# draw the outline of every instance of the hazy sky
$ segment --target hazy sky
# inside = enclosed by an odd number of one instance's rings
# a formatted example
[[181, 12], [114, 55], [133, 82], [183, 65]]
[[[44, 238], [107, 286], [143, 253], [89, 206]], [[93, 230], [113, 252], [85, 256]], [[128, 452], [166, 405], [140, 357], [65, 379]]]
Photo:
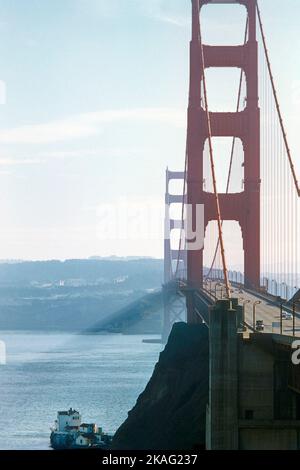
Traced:
[[[137, 255], [162, 256], [163, 243], [161, 239], [165, 175], [165, 167], [182, 170], [184, 162], [190, 29], [190, 0], [0, 0], [0, 77], [7, 85], [6, 104], [0, 106], [0, 258], [38, 259], [117, 255]], [[260, 0], [272, 62], [292, 149], [299, 162], [297, 145], [300, 99], [299, 24], [300, 0]], [[206, 7], [203, 16], [205, 23], [205, 39], [221, 43], [242, 42], [245, 14], [242, 6], [215, 6]], [[221, 87], [210, 101], [226, 108], [227, 101]], [[112, 214], [107, 227], [107, 210]], [[147, 207], [146, 215], [141, 213], [140, 207]], [[145, 226], [141, 232], [139, 222]], [[114, 232], [110, 237], [108, 228]]]

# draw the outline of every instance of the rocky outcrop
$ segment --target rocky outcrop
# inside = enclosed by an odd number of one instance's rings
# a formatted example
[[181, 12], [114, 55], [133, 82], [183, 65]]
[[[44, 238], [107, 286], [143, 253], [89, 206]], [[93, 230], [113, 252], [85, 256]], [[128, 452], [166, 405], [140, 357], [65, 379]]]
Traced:
[[205, 447], [205, 426], [206, 406], [208, 402], [209, 372], [209, 353], [208, 330], [205, 325], [188, 325], [184, 323], [178, 323], [174, 326], [165, 349], [161, 354], [153, 374], [145, 390], [140, 396], [134, 408], [129, 412], [127, 420], [121, 425], [113, 440], [113, 448], [123, 450], [188, 450]]

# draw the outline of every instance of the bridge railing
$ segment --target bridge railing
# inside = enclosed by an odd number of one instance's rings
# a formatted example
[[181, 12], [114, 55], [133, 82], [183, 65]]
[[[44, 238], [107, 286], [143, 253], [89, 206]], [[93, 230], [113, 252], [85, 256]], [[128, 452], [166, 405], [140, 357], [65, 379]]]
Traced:
[[[291, 285], [288, 280], [284, 282], [284, 276], [279, 279], [275, 276], [269, 276], [265, 275], [261, 277], [259, 289], [253, 286], [253, 290], [258, 290], [264, 293], [269, 294], [275, 297], [279, 297], [284, 300], [289, 301], [296, 295], [299, 290], [299, 287]], [[245, 278], [243, 273], [239, 271], [230, 270], [228, 273], [228, 277], [231, 282], [236, 284], [252, 286], [250, 285]], [[213, 280], [224, 281], [224, 277], [222, 269], [214, 269], [211, 271], [210, 278]], [[204, 276], [206, 274], [204, 271]]]

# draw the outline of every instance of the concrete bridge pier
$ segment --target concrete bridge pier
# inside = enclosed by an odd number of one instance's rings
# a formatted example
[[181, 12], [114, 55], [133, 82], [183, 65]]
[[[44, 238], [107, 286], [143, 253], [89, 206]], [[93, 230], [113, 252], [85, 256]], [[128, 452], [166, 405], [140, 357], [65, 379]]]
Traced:
[[206, 436], [207, 448], [210, 450], [237, 450], [239, 445], [238, 432], [238, 332], [240, 312], [236, 301], [221, 300], [211, 309], [210, 316], [209, 341], [209, 402], [207, 410], [206, 429], [207, 438]]

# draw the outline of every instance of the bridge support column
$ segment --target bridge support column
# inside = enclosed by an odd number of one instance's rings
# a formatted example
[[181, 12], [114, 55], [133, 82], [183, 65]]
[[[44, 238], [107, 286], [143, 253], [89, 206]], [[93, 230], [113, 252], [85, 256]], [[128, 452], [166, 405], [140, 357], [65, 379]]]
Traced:
[[206, 442], [208, 450], [238, 450], [238, 359], [237, 355], [238, 347], [238, 311], [232, 308], [230, 301], [226, 300], [217, 303], [210, 313], [209, 344], [210, 351], [209, 356], [209, 403], [207, 411], [206, 429], [207, 433]]
[[174, 229], [183, 229], [183, 224], [181, 220], [176, 220], [170, 216], [170, 209], [172, 204], [183, 204], [185, 201], [185, 195], [178, 195], [170, 194], [170, 181], [175, 180], [184, 180], [185, 176], [184, 172], [175, 172], [167, 169], [166, 174], [165, 212], [164, 263], [164, 282], [163, 291], [164, 311], [162, 331], [162, 341], [166, 343], [174, 323], [180, 321], [186, 321], [186, 308], [184, 298], [177, 293], [176, 286], [177, 279], [186, 279], [186, 251], [184, 246], [175, 250], [171, 245], [171, 234]]

